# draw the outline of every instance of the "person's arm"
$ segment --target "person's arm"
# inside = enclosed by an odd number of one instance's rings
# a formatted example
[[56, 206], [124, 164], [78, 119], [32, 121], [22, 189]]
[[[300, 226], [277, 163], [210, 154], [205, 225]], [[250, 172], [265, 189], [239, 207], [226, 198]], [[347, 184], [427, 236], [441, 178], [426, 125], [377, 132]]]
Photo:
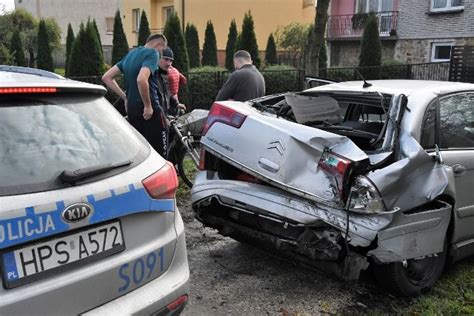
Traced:
[[183, 74], [179, 72], [179, 86], [186, 85], [187, 83], [187, 79]]
[[151, 118], [153, 114], [153, 109], [151, 104], [151, 100], [149, 90], [149, 83], [148, 81], [151, 74], [151, 70], [147, 67], [142, 67], [138, 75], [137, 80], [138, 89], [141, 97], [141, 99], [144, 105], [144, 109], [143, 116], [145, 120], [147, 120]]
[[235, 94], [238, 82], [236, 73], [234, 73], [230, 75], [230, 76], [223, 86], [220, 90], [216, 98], [216, 101], [221, 101], [232, 100]]
[[127, 109], [128, 104], [126, 95], [125, 93], [118, 84], [115, 79], [117, 76], [121, 75], [122, 72], [118, 65], [115, 65], [111, 68], [102, 76], [102, 80], [106, 86], [107, 87], [119, 96], [124, 102], [125, 113], [128, 113], [128, 107]]

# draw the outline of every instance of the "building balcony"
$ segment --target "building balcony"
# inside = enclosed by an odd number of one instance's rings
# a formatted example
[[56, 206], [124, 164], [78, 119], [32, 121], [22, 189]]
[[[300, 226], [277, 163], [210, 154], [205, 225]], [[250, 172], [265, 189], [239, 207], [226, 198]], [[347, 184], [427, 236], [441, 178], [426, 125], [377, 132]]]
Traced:
[[[360, 14], [346, 15], [338, 15], [330, 16], [328, 20], [328, 28], [327, 32], [329, 40], [346, 39], [353, 39], [360, 38], [364, 31], [365, 23], [368, 17], [368, 13], [358, 13]], [[379, 33], [382, 38], [389, 38], [396, 35], [397, 31], [398, 17], [398, 11], [389, 11], [385, 12], [380, 12], [376, 13], [377, 19], [378, 19]]]

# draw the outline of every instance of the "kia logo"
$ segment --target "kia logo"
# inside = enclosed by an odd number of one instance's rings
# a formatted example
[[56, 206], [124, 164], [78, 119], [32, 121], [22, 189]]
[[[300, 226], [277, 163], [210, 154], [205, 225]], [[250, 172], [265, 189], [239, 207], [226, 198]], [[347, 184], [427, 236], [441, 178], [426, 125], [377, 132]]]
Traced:
[[67, 222], [72, 223], [78, 222], [85, 219], [91, 215], [93, 210], [92, 206], [86, 203], [76, 203], [69, 206], [64, 210], [62, 214], [62, 218]]

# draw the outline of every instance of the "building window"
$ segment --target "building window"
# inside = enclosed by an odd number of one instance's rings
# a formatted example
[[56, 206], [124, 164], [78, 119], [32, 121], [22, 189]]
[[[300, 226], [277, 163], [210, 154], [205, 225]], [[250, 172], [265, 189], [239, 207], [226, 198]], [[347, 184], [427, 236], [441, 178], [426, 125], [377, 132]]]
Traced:
[[133, 9], [132, 12], [132, 21], [133, 31], [137, 32], [139, 31], [140, 19], [140, 9]]
[[394, 0], [357, 0], [356, 7], [356, 13], [382, 12], [385, 12], [394, 11]]
[[430, 8], [432, 12], [443, 11], [460, 10], [464, 9], [464, 5], [463, 0], [431, 0], [431, 8]]
[[443, 62], [450, 61], [451, 57], [451, 49], [454, 45], [453, 41], [448, 43], [434, 43], [432, 44], [432, 48], [431, 61], [434, 62]]
[[163, 25], [165, 25], [168, 20], [174, 13], [174, 7], [172, 6], [168, 6], [170, 7], [163, 7]]
[[113, 34], [114, 22], [114, 17], [107, 17], [106, 19], [105, 17], [106, 23], [106, 33], [109, 34]]

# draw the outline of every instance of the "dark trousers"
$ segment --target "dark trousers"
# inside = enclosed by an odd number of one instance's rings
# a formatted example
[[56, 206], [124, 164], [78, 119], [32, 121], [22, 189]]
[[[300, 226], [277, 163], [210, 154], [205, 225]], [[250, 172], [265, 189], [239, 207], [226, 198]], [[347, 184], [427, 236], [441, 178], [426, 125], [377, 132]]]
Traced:
[[129, 121], [132, 126], [142, 135], [143, 135], [150, 144], [163, 158], [167, 159], [168, 145], [169, 130], [164, 113], [160, 110], [154, 109], [153, 116], [149, 120], [145, 120], [142, 115], [143, 111], [139, 114], [129, 115]]

